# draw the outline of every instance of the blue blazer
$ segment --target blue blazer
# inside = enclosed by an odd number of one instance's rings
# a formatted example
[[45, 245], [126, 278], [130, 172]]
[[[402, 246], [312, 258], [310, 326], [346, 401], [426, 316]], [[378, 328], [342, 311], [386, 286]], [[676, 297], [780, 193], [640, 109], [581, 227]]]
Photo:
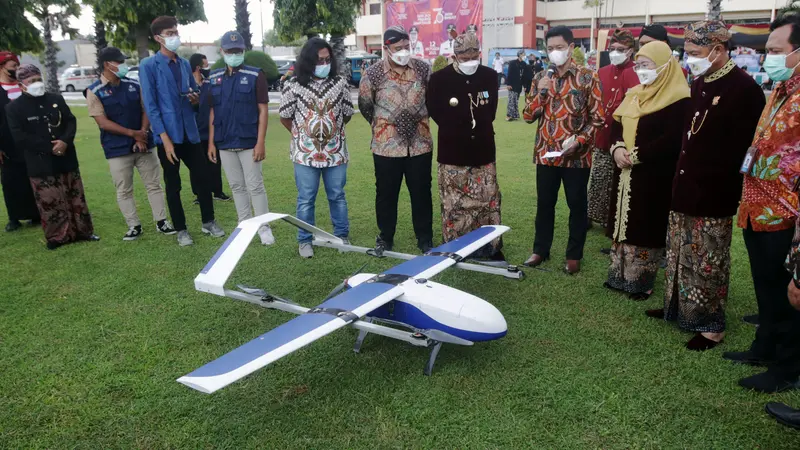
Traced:
[[160, 52], [141, 61], [139, 70], [144, 109], [149, 119], [156, 144], [162, 144], [160, 134], [166, 131], [173, 143], [178, 144], [184, 143], [185, 135], [191, 143], [200, 143], [200, 138], [193, 108], [187, 96], [190, 88], [194, 92], [198, 92], [198, 87], [190, 69], [189, 61], [177, 56], [177, 62], [180, 66], [181, 72], [181, 83], [179, 87], [168, 64], [170, 60]]

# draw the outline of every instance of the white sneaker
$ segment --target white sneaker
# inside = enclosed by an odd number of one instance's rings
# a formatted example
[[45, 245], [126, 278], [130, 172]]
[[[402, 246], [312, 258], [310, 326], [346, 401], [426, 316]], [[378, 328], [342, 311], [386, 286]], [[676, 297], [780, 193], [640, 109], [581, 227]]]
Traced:
[[301, 257], [308, 259], [308, 258], [312, 258], [314, 256], [314, 252], [313, 247], [311, 243], [301, 243], [299, 246], [299, 253]]
[[258, 229], [258, 234], [263, 245], [271, 245], [275, 243], [275, 239], [271, 229], [268, 225], [264, 225]]

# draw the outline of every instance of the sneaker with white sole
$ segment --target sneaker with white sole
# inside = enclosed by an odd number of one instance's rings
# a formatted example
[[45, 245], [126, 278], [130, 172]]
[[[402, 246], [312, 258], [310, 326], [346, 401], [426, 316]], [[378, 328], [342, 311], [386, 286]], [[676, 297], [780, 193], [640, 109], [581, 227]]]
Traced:
[[166, 220], [162, 220], [162, 221], [157, 222], [157, 231], [165, 235], [173, 235], [177, 233], [177, 232], [174, 228], [170, 223], [170, 222]]
[[124, 241], [132, 241], [138, 239], [141, 235], [143, 233], [141, 225], [140, 225], [130, 227], [129, 228], [128, 232], [124, 235], [123, 240]]
[[299, 255], [303, 258], [307, 258], [305, 259], [311, 258], [314, 256], [314, 252], [313, 247], [311, 243], [301, 243], [299, 246]]
[[194, 244], [192, 243], [194, 243], [192, 238], [187, 230], [184, 230], [177, 232], [177, 240], [179, 245], [183, 247], [184, 246], [189, 246]]
[[268, 225], [264, 225], [258, 229], [258, 234], [263, 245], [271, 245], [275, 243], [275, 239], [271, 229]]
[[210, 235], [214, 237], [225, 237], [225, 232], [217, 224], [215, 220], [203, 224], [201, 230], [205, 234]]
[[351, 242], [348, 237], [339, 237], [342, 241], [344, 245], [351, 245]]

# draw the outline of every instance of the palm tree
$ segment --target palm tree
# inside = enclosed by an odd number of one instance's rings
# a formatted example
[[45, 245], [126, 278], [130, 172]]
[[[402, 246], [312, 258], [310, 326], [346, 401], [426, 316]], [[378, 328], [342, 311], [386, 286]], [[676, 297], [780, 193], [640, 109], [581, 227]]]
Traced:
[[248, 0], [235, 0], [235, 5], [234, 3], [235, 10], [236, 30], [241, 34], [245, 42], [246, 49], [247, 51], [252, 50], [252, 35], [250, 29], [250, 24], [248, 8]]
[[57, 58], [58, 48], [52, 37], [53, 32], [60, 30], [62, 34], [67, 34], [72, 38], [77, 33], [77, 29], [70, 27], [69, 18], [80, 15], [80, 7], [75, 0], [34, 0], [29, 2], [27, 6], [28, 12], [32, 15], [41, 23], [44, 37], [45, 53], [44, 59], [46, 87], [49, 93], [59, 93], [58, 74], [58, 62]]
[[709, 0], [708, 4], [709, 10], [707, 16], [708, 20], [721, 20], [721, 6], [722, 0]]
[[[108, 46], [106, 35], [106, 31], [105, 24], [102, 20], [99, 20], [95, 15], [95, 31], [94, 42], [96, 49], [96, 54], [99, 56], [100, 51]], [[98, 58], [97, 63], [98, 70], [102, 70], [102, 65]]]

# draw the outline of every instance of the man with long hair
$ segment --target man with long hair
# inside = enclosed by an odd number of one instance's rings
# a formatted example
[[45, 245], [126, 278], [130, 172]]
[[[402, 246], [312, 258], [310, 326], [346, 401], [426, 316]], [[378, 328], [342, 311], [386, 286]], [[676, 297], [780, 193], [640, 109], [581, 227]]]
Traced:
[[[285, 83], [279, 111], [281, 122], [291, 134], [290, 153], [294, 168], [295, 179], [298, 192], [296, 217], [310, 224], [315, 224], [315, 203], [321, 177], [324, 183], [335, 235], [349, 243], [349, 224], [347, 204], [344, 191], [349, 157], [345, 133], [345, 124], [349, 122], [354, 112], [346, 78], [341, 75], [329, 43], [319, 38], [312, 38], [303, 47], [295, 65], [295, 77]], [[309, 258], [313, 257], [312, 234], [300, 229], [298, 236], [300, 257]]]

